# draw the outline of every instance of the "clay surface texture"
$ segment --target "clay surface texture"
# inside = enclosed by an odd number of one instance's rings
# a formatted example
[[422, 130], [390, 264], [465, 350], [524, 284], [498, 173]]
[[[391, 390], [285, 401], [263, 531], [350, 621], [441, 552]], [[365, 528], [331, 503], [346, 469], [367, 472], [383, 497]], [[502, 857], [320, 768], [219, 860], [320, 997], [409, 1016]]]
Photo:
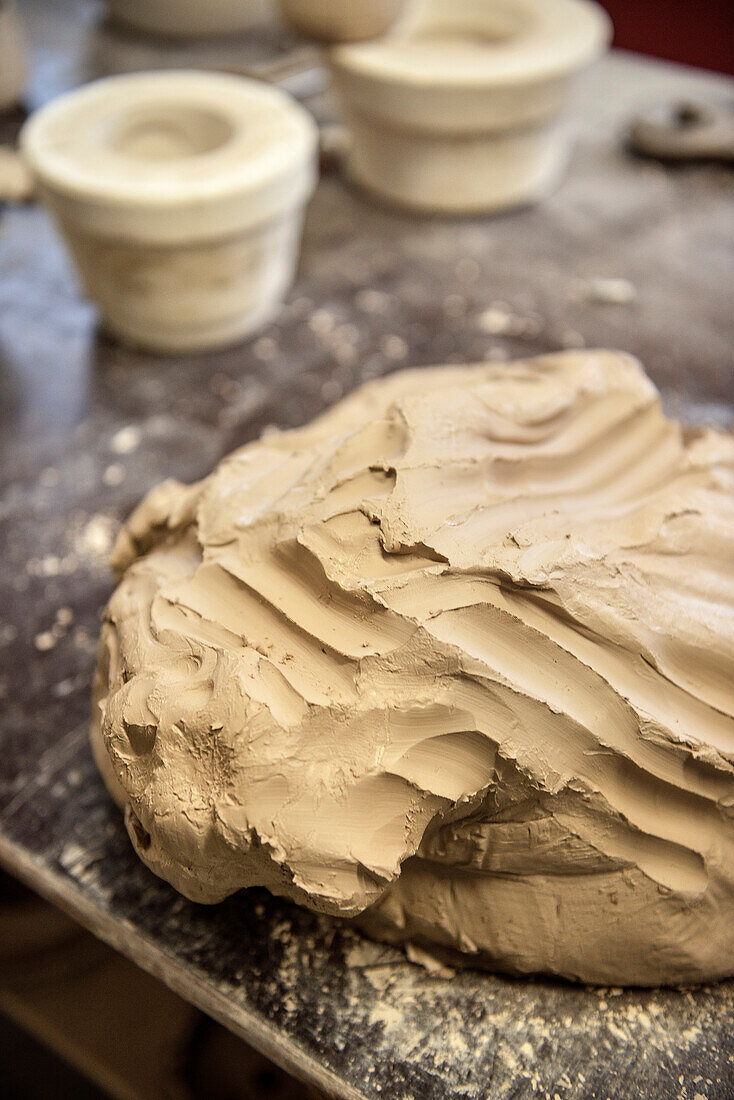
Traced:
[[122, 579], [106, 610], [99, 651], [92, 738], [99, 769], [125, 811], [129, 834], [142, 861], [188, 897], [210, 903], [255, 884], [321, 912], [357, 918], [374, 936], [449, 960], [518, 973], [545, 972], [591, 982], [643, 985], [704, 980], [734, 974], [734, 438], [708, 430], [685, 440], [636, 361], [620, 353], [583, 351], [500, 365], [413, 370], [369, 384], [305, 428], [269, 436], [232, 454], [197, 485], [166, 482], [149, 495], [124, 527], [113, 556]]

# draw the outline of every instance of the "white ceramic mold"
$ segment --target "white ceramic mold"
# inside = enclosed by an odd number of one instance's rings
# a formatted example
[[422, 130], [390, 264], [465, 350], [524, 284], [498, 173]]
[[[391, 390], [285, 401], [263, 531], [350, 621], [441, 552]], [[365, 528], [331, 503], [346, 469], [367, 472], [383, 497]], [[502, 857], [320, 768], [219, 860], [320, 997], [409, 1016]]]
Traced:
[[574, 78], [604, 50], [610, 37], [610, 23], [602, 8], [590, 0], [418, 0], [387, 36], [371, 42], [338, 46], [331, 51], [333, 77], [352, 134], [346, 168], [355, 181], [379, 195], [403, 205], [429, 211], [456, 213], [495, 210], [537, 200], [553, 189], [562, 176], [570, 154], [571, 137], [565, 116]]
[[105, 0], [108, 10], [115, 20], [145, 33], [170, 37], [193, 37], [239, 33], [259, 24], [265, 20], [270, 11], [270, 0]]
[[0, 1], [0, 111], [6, 110], [14, 106], [20, 99], [27, 74], [27, 62], [25, 36], [14, 4]]
[[304, 35], [327, 42], [349, 42], [372, 38], [385, 33], [405, 7], [405, 0], [280, 0], [280, 7], [287, 20]]
[[297, 260], [303, 213], [316, 182], [318, 130], [310, 115], [284, 92], [259, 82], [226, 74], [175, 71], [117, 76], [94, 82], [52, 102], [28, 120], [21, 134], [22, 149], [43, 197], [54, 213], [73, 253], [89, 295], [99, 304], [105, 329], [131, 343], [157, 351], [201, 350], [235, 342], [249, 335], [273, 316], [292, 280]]

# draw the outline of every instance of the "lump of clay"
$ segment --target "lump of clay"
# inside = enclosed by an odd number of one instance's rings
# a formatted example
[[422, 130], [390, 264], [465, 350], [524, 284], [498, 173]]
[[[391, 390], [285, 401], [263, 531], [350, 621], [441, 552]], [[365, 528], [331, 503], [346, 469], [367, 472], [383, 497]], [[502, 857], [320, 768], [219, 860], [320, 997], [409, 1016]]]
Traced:
[[553, 973], [587, 981], [646, 984], [710, 979], [734, 973], [734, 438], [708, 431], [689, 441], [663, 414], [657, 393], [634, 359], [611, 352], [578, 352], [512, 364], [410, 371], [367, 385], [310, 426], [251, 444], [227, 458], [199, 485], [163, 484], [133, 514], [114, 550], [121, 581], [107, 608], [100, 645], [93, 740], [100, 768], [126, 811], [129, 833], [142, 861], [190, 898], [210, 903], [253, 883], [322, 912], [356, 917], [375, 936], [506, 971]]

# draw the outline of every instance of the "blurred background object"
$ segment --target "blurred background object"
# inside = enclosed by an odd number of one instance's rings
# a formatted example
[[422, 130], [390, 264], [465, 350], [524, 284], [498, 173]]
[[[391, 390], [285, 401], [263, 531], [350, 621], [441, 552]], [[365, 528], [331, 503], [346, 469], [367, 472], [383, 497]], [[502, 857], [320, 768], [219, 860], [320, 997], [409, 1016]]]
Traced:
[[604, 9], [589, 0], [507, 0], [502, 4], [477, 4], [475, 0], [424, 0], [409, 9], [392, 34], [369, 42], [337, 46], [330, 55], [336, 89], [351, 135], [346, 164], [351, 178], [375, 194], [410, 208], [447, 213], [487, 212], [535, 201], [549, 193], [559, 182], [571, 153], [571, 134], [567, 114], [576, 77], [603, 52], [611, 32]]
[[313, 1087], [295, 1080], [245, 1043], [206, 1015], [199, 1014], [198, 1024], [188, 1043], [183, 1076], [191, 1095], [189, 1100], [326, 1100], [322, 1093]]
[[305, 35], [331, 42], [369, 39], [385, 33], [397, 18], [409, 5], [410, 0], [279, 0], [282, 12], [293, 27]]
[[[15, 1028], [24, 1029], [46, 1045], [47, 1055], [30, 1039], [16, 1047], [12, 1068], [2, 1059], [3, 1074], [12, 1069], [10, 1086], [0, 1086], [0, 1094], [13, 1100], [23, 1097], [52, 1097], [56, 1100], [102, 1100], [102, 1096], [123, 1100], [319, 1100], [320, 1093], [296, 1081], [256, 1051], [80, 927], [67, 916], [0, 871], [0, 1046], [19, 1043]], [[71, 1068], [67, 1071], [55, 1062], [54, 1055]]]
[[61, 981], [85, 969], [98, 958], [98, 942], [84, 933], [78, 924], [47, 903], [14, 879], [0, 870], [0, 972], [3, 981], [25, 989], [33, 988], [54, 981]]
[[691, 102], [683, 102], [672, 108], [666, 107], [647, 112], [636, 119], [632, 125], [630, 137], [632, 148], [638, 152], [661, 160], [680, 161], [709, 160], [734, 161], [734, 99], [728, 105], [710, 105]]
[[304, 208], [316, 184], [317, 128], [309, 113], [279, 88], [230, 74], [179, 71], [113, 76], [59, 97], [32, 117], [21, 134], [21, 144], [42, 196], [56, 216], [90, 295], [99, 305], [106, 330], [133, 344], [159, 352], [200, 351], [241, 341], [273, 317], [292, 281], [298, 256]]
[[601, 0], [615, 24], [614, 46], [660, 58], [734, 75], [734, 3], [730, 0], [707, 0], [698, 6], [689, 0]]
[[33, 182], [29, 171], [23, 159], [13, 145], [3, 143], [0, 147], [0, 201], [23, 202], [31, 198], [33, 193]]
[[22, 93], [27, 74], [27, 63], [25, 35], [15, 5], [7, 0], [0, 0], [0, 111], [4, 111], [18, 102]]
[[203, 35], [237, 34], [263, 22], [271, 9], [268, 0], [105, 0], [106, 6], [114, 19], [137, 30], [164, 36], [181, 37], [193, 37]]

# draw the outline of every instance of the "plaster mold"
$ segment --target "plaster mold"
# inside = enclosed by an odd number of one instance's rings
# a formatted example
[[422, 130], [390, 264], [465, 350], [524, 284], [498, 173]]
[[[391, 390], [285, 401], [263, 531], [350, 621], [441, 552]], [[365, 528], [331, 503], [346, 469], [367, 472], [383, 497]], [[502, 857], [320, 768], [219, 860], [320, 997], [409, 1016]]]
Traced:
[[349, 0], [348, 4], [341, 0], [280, 0], [280, 6], [287, 20], [302, 34], [328, 42], [356, 41], [375, 37], [386, 32], [400, 14], [405, 5], [405, 0]]
[[140, 32], [176, 38], [181, 38], [242, 33], [264, 22], [270, 13], [270, 0], [105, 0], [108, 10], [114, 19]]
[[273, 86], [231, 75], [192, 71], [176, 71], [107, 77], [59, 98], [34, 115], [21, 132], [22, 147], [42, 195], [56, 216], [75, 258], [88, 293], [100, 306], [103, 324], [111, 333], [133, 344], [161, 352], [196, 351], [233, 343], [251, 334], [273, 317], [293, 279], [299, 248], [303, 214], [317, 177], [317, 128], [310, 115], [288, 95]]
[[561, 180], [571, 151], [571, 133], [567, 116], [576, 77], [604, 50], [611, 30], [603, 9], [588, 0], [506, 0], [490, 3], [474, 0], [427, 0], [413, 5], [387, 35], [374, 41], [339, 46], [330, 53], [334, 80], [352, 134], [346, 169], [355, 181], [376, 194], [407, 207], [449, 213], [496, 210], [541, 199]]

